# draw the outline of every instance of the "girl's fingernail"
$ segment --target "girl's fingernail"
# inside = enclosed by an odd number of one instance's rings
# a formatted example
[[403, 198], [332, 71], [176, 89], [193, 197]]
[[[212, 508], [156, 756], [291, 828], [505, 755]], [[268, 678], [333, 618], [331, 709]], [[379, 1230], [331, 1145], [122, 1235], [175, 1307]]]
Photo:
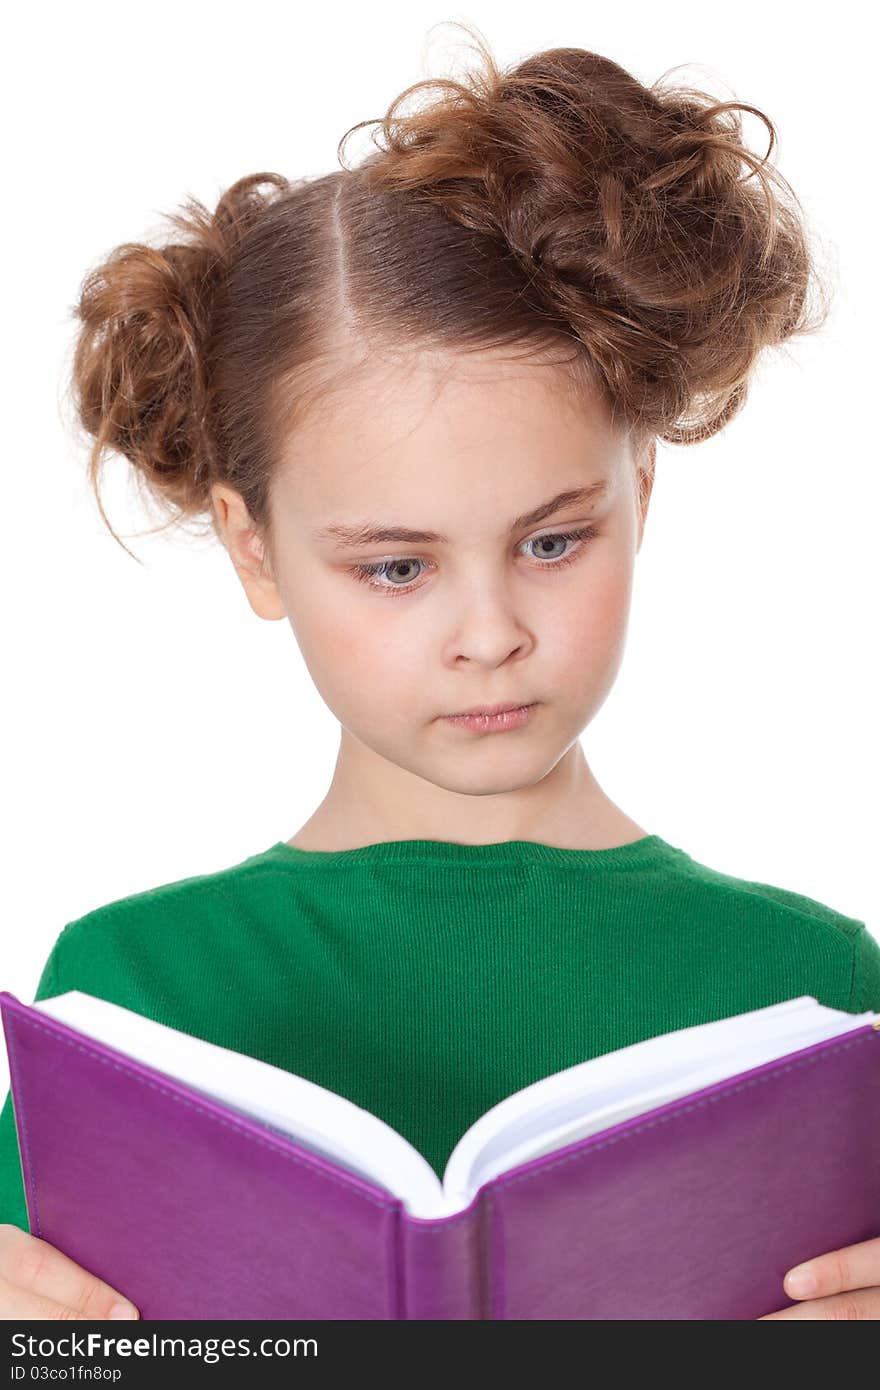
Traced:
[[817, 1285], [816, 1276], [804, 1265], [789, 1272], [786, 1277], [786, 1286], [792, 1294], [800, 1296], [816, 1293]]
[[110, 1319], [137, 1319], [139, 1315], [137, 1310], [132, 1304], [121, 1302], [114, 1305], [111, 1309], [109, 1315]]

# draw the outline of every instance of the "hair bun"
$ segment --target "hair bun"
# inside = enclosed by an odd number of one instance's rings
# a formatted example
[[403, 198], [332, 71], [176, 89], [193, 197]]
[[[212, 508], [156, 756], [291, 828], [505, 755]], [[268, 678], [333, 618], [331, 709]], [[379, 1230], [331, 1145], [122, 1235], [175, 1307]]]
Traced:
[[289, 184], [280, 174], [257, 173], [237, 181], [221, 197], [213, 213], [194, 197], [187, 197], [180, 212], [165, 215], [178, 232], [177, 239], [155, 247], [142, 242], [126, 242], [114, 248], [83, 280], [74, 313], [80, 324], [71, 372], [78, 424], [94, 440], [89, 469], [101, 513], [109, 527], [96, 483], [105, 451], [114, 450], [126, 457], [153, 496], [160, 495], [186, 515], [204, 509], [209, 474], [210, 430], [205, 426], [209, 403], [204, 362], [217, 290], [229, 261], [272, 197]]
[[[576, 48], [557, 48], [534, 55], [506, 72], [498, 69], [487, 47], [478, 42], [484, 65], [461, 80], [429, 78], [402, 91], [378, 123], [377, 150], [360, 167], [370, 184], [429, 201], [461, 225], [504, 242], [523, 270], [530, 291], [583, 342], [613, 398], [644, 431], [675, 443], [691, 443], [713, 435], [745, 402], [750, 370], [760, 350], [821, 326], [828, 311], [824, 296], [813, 319], [806, 313], [813, 263], [791, 188], [768, 160], [777, 136], [771, 121], [755, 107], [682, 86], [645, 85], [607, 57]], [[760, 158], [742, 142], [741, 115], [750, 110], [770, 131], [768, 154]], [[436, 97], [412, 111], [400, 109], [416, 95], [431, 92]]]

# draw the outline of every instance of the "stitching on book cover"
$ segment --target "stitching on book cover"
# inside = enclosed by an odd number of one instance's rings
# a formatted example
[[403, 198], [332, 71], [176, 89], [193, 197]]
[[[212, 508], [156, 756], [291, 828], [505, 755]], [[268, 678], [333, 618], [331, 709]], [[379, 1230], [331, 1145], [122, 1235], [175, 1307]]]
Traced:
[[566, 1155], [538, 1169], [505, 1179], [500, 1173], [496, 1180], [496, 1190], [532, 1179], [551, 1169], [631, 1138], [637, 1134], [657, 1126], [674, 1121], [693, 1111], [728, 1099], [742, 1091], [777, 1080], [785, 1074], [820, 1062], [836, 1054], [873, 1040], [878, 1035], [876, 1031], [821, 1051], [734, 1086], [698, 1101], [690, 1103], [664, 1115], [637, 1125], [631, 1130], [598, 1142], [588, 1150], [577, 1151]]
[[[36, 1191], [32, 1178], [33, 1167], [30, 1156], [29, 1138], [24, 1115], [19, 1116], [13, 1104], [14, 1116], [23, 1151], [23, 1178], [31, 1198], [29, 1206], [33, 1209], [35, 1230], [39, 1233], [39, 1223], [37, 1210]], [[10, 1078], [16, 1080], [16, 1089], [20, 1089], [18, 1066], [18, 1058], [14, 1027], [9, 1030], [7, 1038]]]
[[[386, 1212], [394, 1212], [400, 1199], [387, 1201], [357, 1188], [341, 1175], [326, 1173], [306, 1159], [288, 1151], [214, 1113], [206, 1107], [186, 1097], [178, 1095], [167, 1087], [141, 1075], [132, 1068], [102, 1055], [94, 1049], [63, 1036], [26, 1015], [18, 1015], [18, 1022], [37, 1030], [90, 1058], [114, 1069], [203, 1115], [240, 1136], [305, 1169], [320, 1178], [359, 1195]], [[35, 1193], [34, 1195], [35, 1224], [39, 1232]], [[26, 1132], [26, 1123], [22, 1115], [22, 1129]], [[13, 1028], [13, 1050], [15, 1049]]]
[[408, 1318], [406, 1299], [406, 1279], [404, 1263], [405, 1255], [402, 1236], [401, 1205], [394, 1207], [392, 1220], [386, 1224], [387, 1232], [388, 1259], [387, 1264], [389, 1279], [388, 1296], [393, 1318], [398, 1321]]
[[776, 1080], [790, 1072], [802, 1069], [880, 1036], [875, 1029], [849, 1041], [821, 1051], [757, 1077], [638, 1125], [623, 1133], [598, 1142], [588, 1149], [579, 1149], [531, 1171], [508, 1178], [499, 1173], [486, 1187], [484, 1199], [493, 1224], [492, 1248], [498, 1277], [497, 1281], [494, 1317], [503, 1319], [505, 1289], [503, 1281], [505, 1266], [503, 1258], [502, 1210], [493, 1200], [498, 1193], [514, 1185], [543, 1175], [548, 1171], [579, 1159], [586, 1161], [592, 1154], [626, 1140], [652, 1128], [674, 1121], [691, 1112], [728, 1099], [743, 1091]]

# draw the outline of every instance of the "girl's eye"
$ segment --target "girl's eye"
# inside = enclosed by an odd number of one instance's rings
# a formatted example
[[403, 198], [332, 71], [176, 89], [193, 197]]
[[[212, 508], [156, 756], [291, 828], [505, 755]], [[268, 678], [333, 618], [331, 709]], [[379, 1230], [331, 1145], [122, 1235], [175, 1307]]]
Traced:
[[[423, 562], [416, 557], [406, 557], [351, 567], [350, 572], [356, 579], [381, 592], [394, 596], [414, 592], [415, 580], [404, 577], [403, 583], [388, 584], [377, 582], [381, 576], [386, 577], [395, 571], [409, 570]], [[541, 552], [545, 557], [539, 564], [539, 568], [560, 569], [578, 560], [588, 544], [598, 533], [598, 528], [591, 525], [562, 533], [550, 533], [531, 538], [524, 544], [539, 546], [552, 545], [556, 542], [580, 542], [575, 550], [559, 557], [547, 556], [547, 550]]]

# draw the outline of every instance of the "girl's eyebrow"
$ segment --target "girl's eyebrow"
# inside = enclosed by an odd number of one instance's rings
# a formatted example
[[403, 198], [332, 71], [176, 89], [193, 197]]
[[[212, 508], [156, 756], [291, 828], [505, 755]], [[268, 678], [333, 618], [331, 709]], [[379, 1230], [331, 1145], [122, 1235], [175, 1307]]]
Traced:
[[[371, 522], [353, 523], [333, 523], [313, 531], [311, 536], [316, 540], [333, 540], [344, 546], [351, 547], [392, 542], [417, 543], [448, 543], [448, 538], [442, 534]], [[608, 479], [600, 479], [584, 487], [563, 491], [513, 520], [510, 527], [511, 531], [537, 524], [562, 508], [579, 503], [593, 502], [607, 494], [610, 484]]]

